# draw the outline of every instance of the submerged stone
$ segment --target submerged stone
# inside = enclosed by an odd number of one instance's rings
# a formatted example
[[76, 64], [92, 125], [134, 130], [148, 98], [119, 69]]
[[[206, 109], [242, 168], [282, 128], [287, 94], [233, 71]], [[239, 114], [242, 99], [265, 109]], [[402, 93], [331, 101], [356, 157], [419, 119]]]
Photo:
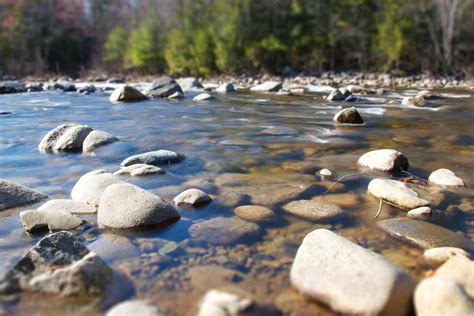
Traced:
[[188, 231], [191, 237], [202, 240], [211, 244], [218, 245], [230, 244], [239, 241], [257, 237], [260, 233], [260, 229], [258, 225], [233, 217], [231, 218], [218, 217], [211, 219], [196, 223], [190, 226]]
[[338, 205], [331, 203], [322, 202], [318, 202], [311, 200], [301, 200], [297, 201], [293, 201], [288, 203], [282, 207], [286, 212], [311, 220], [324, 220], [331, 219], [341, 215], [345, 213], [342, 210]]

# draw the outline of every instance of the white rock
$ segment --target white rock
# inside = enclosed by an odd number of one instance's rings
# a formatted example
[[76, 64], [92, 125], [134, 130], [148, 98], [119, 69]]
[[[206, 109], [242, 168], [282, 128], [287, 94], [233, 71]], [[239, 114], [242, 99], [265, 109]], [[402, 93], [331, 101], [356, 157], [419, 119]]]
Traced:
[[359, 158], [358, 163], [361, 167], [376, 170], [388, 172], [394, 172], [403, 170], [407, 170], [409, 166], [408, 160], [405, 155], [400, 152], [396, 151], [392, 149], [381, 149], [368, 152], [363, 155]]
[[401, 102], [402, 105], [415, 106], [423, 106], [425, 103], [423, 96], [417, 96], [413, 97], [404, 97]]
[[469, 256], [469, 254], [464, 250], [459, 248], [453, 247], [436, 247], [438, 248], [433, 248], [425, 250], [423, 254], [423, 258], [431, 263], [437, 264], [441, 264], [453, 257], [458, 256], [470, 257]]
[[252, 301], [249, 299], [240, 297], [240, 296], [233, 294], [216, 290], [209, 290], [203, 298], [199, 309], [198, 316], [238, 316], [252, 305]]
[[127, 85], [125, 85], [115, 89], [110, 96], [109, 99], [112, 102], [116, 102], [120, 101], [125, 102], [133, 102], [138, 101], [145, 100], [148, 98], [137, 89]]
[[235, 88], [233, 84], [231, 83], [227, 83], [223, 84], [218, 87], [217, 86], [216, 92], [221, 93], [235, 92]]
[[344, 101], [346, 97], [344, 95], [340, 90], [336, 89], [333, 89], [329, 95], [328, 95], [326, 99], [329, 101]]
[[75, 201], [71, 199], [53, 199], [48, 201], [42, 205], [37, 209], [38, 211], [57, 210], [66, 211], [72, 213], [79, 214], [96, 213], [97, 211], [96, 207], [80, 201]]
[[465, 186], [465, 184], [463, 180], [455, 175], [451, 170], [447, 169], [439, 169], [431, 173], [428, 180], [432, 183], [437, 185], [450, 186]]
[[192, 188], [182, 192], [173, 199], [175, 205], [185, 204], [192, 205], [197, 205], [206, 203], [210, 201], [211, 199], [208, 194], [201, 190]]
[[411, 309], [411, 297], [415, 282], [408, 273], [380, 255], [353, 243], [346, 239], [326, 229], [317, 229], [306, 236], [298, 250], [290, 274], [291, 284], [304, 294], [329, 305], [334, 311], [344, 314], [381, 314], [404, 315]]
[[42, 193], [20, 185], [14, 183], [6, 180], [0, 179], [0, 211], [11, 208], [18, 207], [23, 205], [32, 204], [44, 200], [48, 198], [48, 196]]
[[421, 207], [410, 210], [407, 214], [408, 217], [417, 218], [426, 218], [427, 216], [431, 216], [432, 214], [431, 208], [429, 207], [423, 206], [425, 207]]
[[165, 172], [164, 170], [159, 167], [153, 165], [141, 164], [135, 164], [125, 167], [123, 167], [114, 173], [114, 175], [121, 175], [128, 174], [132, 176], [143, 176], [153, 174], [164, 174]]
[[193, 101], [204, 101], [214, 99], [214, 97], [208, 93], [202, 93], [198, 95], [193, 98]]
[[80, 201], [89, 204], [93, 205], [97, 205], [100, 201], [102, 195], [106, 188], [112, 184], [123, 183], [122, 181], [112, 174], [104, 171], [106, 170], [95, 170], [84, 175], [80, 178], [73, 188], [71, 192], [71, 198], [76, 201]]
[[46, 228], [50, 231], [71, 230], [76, 228], [81, 225], [83, 221], [81, 218], [74, 215], [69, 212], [61, 210], [48, 210], [42, 211], [30, 210], [20, 212], [20, 221], [27, 232], [33, 232], [37, 231], [42, 230]]
[[172, 163], [180, 161], [183, 158], [175, 152], [167, 150], [156, 150], [158, 151], [153, 151], [131, 156], [122, 161], [121, 166], [129, 166], [135, 164], [145, 164], [154, 165], [161, 164]]
[[156, 305], [150, 303], [146, 301], [138, 300], [129, 300], [116, 305], [107, 312], [105, 316], [129, 316], [133, 315], [140, 316], [171, 316], [172, 314], [166, 311], [162, 308]]
[[177, 91], [167, 97], [169, 99], [180, 99], [184, 98], [184, 94], [181, 92]]
[[321, 169], [319, 172], [320, 175], [329, 177], [333, 175], [332, 171], [328, 169]]
[[166, 221], [180, 218], [179, 213], [172, 207], [157, 196], [137, 186], [126, 183], [113, 184], [106, 188], [101, 198], [98, 210], [98, 223], [107, 227], [114, 228], [132, 228], [159, 224]]
[[103, 131], [97, 130], [92, 130], [84, 140], [82, 147], [84, 152], [91, 152], [93, 151], [97, 148], [103, 145], [118, 141], [118, 138], [110, 134]]
[[465, 292], [474, 300], [474, 262], [465, 256], [453, 256], [437, 269], [436, 275], [452, 279], [462, 286]]
[[412, 209], [416, 208], [430, 204], [430, 202], [426, 200], [419, 198], [417, 193], [409, 188], [402, 182], [396, 180], [382, 179], [375, 179], [369, 182], [368, 190], [371, 194], [378, 198], [385, 200], [394, 204], [401, 208]]
[[195, 91], [199, 90], [203, 88], [202, 84], [198, 78], [194, 77], [188, 77], [186, 78], [180, 78], [176, 80], [184, 92], [191, 91]]
[[253, 87], [250, 89], [251, 91], [260, 92], [275, 92], [281, 89], [282, 88], [282, 84], [281, 82], [273, 81], [268, 81]]
[[46, 134], [41, 141], [38, 147], [40, 151], [82, 151], [83, 142], [88, 135], [93, 129], [90, 127], [85, 125], [69, 124], [62, 124], [57, 127]]

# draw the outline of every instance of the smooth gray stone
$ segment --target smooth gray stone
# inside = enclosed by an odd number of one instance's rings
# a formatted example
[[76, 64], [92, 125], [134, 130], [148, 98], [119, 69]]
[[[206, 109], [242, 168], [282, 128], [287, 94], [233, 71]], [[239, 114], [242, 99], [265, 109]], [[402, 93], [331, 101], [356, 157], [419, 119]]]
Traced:
[[86, 152], [91, 152], [95, 150], [97, 148], [101, 146], [115, 142], [119, 140], [118, 138], [110, 134], [103, 131], [97, 130], [92, 130], [84, 140], [83, 145], [83, 151]]
[[260, 229], [257, 224], [248, 222], [235, 217], [229, 218], [217, 217], [212, 219], [196, 223], [190, 226], [188, 231], [191, 237], [202, 240], [215, 245], [231, 244], [239, 240], [248, 239], [257, 237], [260, 233]]
[[135, 164], [142, 164], [157, 165], [162, 164], [173, 163], [181, 161], [183, 157], [175, 152], [167, 150], [155, 150], [157, 151], [152, 151], [136, 155], [131, 156], [122, 161], [121, 166], [129, 166]]
[[7, 209], [35, 203], [44, 200], [48, 198], [48, 196], [42, 193], [28, 188], [14, 183], [7, 180], [0, 179], [0, 211]]
[[125, 85], [115, 89], [110, 96], [109, 99], [112, 102], [133, 102], [145, 100], [148, 98], [137, 89], [133, 87], [126, 85]]
[[176, 93], [183, 94], [183, 92], [180, 86], [173, 78], [167, 76], [163, 76], [153, 81], [149, 94], [152, 97], [160, 97], [167, 98]]

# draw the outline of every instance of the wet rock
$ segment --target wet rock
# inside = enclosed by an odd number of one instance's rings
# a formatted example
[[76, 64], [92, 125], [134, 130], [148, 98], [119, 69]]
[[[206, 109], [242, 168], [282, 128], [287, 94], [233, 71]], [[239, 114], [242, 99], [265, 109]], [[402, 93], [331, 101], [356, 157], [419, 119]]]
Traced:
[[313, 197], [312, 200], [316, 202], [332, 203], [337, 205], [341, 207], [354, 207], [359, 206], [361, 202], [357, 195], [356, 194], [348, 193], [329, 193], [331, 194], [320, 195]]
[[345, 100], [347, 96], [346, 96], [340, 91], [341, 90], [335, 89], [330, 92], [326, 99], [329, 101], [343, 101]]
[[113, 184], [107, 187], [102, 195], [98, 210], [98, 223], [107, 227], [114, 228], [132, 228], [159, 224], [180, 218], [179, 213], [172, 207], [157, 196], [137, 186], [125, 183]]
[[205, 101], [209, 100], [214, 99], [214, 97], [208, 93], [202, 93], [198, 95], [193, 98], [193, 101]]
[[124, 78], [112, 77], [110, 78], [109, 78], [106, 82], [110, 84], [121, 84], [125, 82], [125, 79]]
[[299, 162], [289, 162], [283, 163], [281, 168], [285, 171], [287, 172], [291, 172], [309, 174], [314, 174], [319, 168], [316, 162], [310, 161], [303, 161]]
[[447, 169], [438, 169], [430, 174], [429, 178], [429, 182], [437, 185], [448, 186], [465, 186], [465, 184], [463, 180], [455, 175], [451, 170]]
[[421, 97], [425, 100], [431, 100], [442, 99], [442, 96], [436, 93], [432, 92], [428, 90], [422, 90], [417, 93], [416, 97], [420, 98]]
[[402, 182], [396, 180], [384, 179], [375, 179], [369, 182], [368, 191], [377, 198], [385, 200], [394, 204], [401, 208], [412, 209], [428, 205], [430, 202], [426, 200], [419, 198], [417, 193], [409, 188]]
[[95, 150], [97, 148], [101, 146], [115, 142], [119, 140], [118, 138], [110, 134], [103, 131], [97, 130], [92, 130], [87, 136], [84, 140], [82, 147], [84, 152], [91, 152]]
[[77, 92], [82, 94], [86, 94], [93, 93], [96, 91], [96, 87], [93, 85], [88, 85], [84, 86], [78, 89]]
[[61, 210], [48, 210], [42, 211], [30, 210], [20, 212], [20, 221], [27, 232], [35, 232], [42, 231], [46, 229], [50, 231], [71, 230], [76, 228], [81, 225], [83, 221], [81, 218], [74, 215], [69, 212]]
[[243, 205], [234, 209], [234, 213], [239, 217], [244, 220], [253, 222], [266, 221], [270, 221], [276, 219], [276, 214], [270, 209], [266, 207], [257, 205]]
[[195, 206], [204, 204], [208, 203], [212, 200], [211, 199], [208, 194], [201, 190], [193, 188], [186, 190], [178, 195], [173, 199], [174, 203], [178, 206], [183, 204]]
[[186, 78], [181, 78], [177, 80], [177, 81], [184, 92], [188, 91], [192, 91], [199, 90], [204, 88], [202, 84], [198, 78], [193, 77], [190, 77]]
[[333, 120], [339, 123], [344, 124], [356, 124], [360, 125], [365, 123], [364, 121], [355, 107], [350, 107], [352, 108], [347, 108], [340, 111], [334, 116]]
[[430, 207], [418, 207], [420, 208], [411, 209], [413, 210], [408, 211], [407, 216], [411, 218], [418, 218], [422, 219], [432, 215], [432, 211]]
[[233, 84], [231, 83], [226, 83], [224, 84], [223, 84], [218, 87], [217, 86], [216, 92], [221, 93], [225, 93], [234, 92], [236, 90]]
[[249, 90], [256, 92], [275, 92], [281, 89], [282, 88], [282, 84], [281, 82], [273, 81], [268, 81], [253, 87]]
[[411, 297], [415, 282], [408, 273], [378, 254], [359, 246], [340, 236], [326, 229], [319, 229], [312, 232], [305, 237], [296, 255], [290, 274], [291, 284], [304, 294], [329, 305], [334, 311], [345, 314], [385, 314], [402, 315], [407, 314], [411, 306]]
[[128, 259], [136, 258], [140, 256], [140, 252], [138, 248], [127, 238], [116, 234], [108, 233], [103, 234], [97, 239], [88, 245], [87, 248], [100, 256], [105, 262], [110, 263], [116, 262], [121, 260]]
[[403, 170], [407, 170], [409, 166], [408, 160], [406, 156], [400, 152], [390, 149], [381, 149], [368, 152], [363, 155], [359, 158], [358, 163], [361, 167], [366, 168], [382, 171], [389, 172], [395, 172]]
[[191, 225], [188, 231], [192, 238], [199, 239], [215, 245], [229, 244], [246, 239], [252, 239], [256, 237], [260, 234], [260, 229], [258, 225], [233, 217], [231, 218], [218, 217], [204, 221]]
[[464, 250], [459, 248], [451, 247], [439, 247], [435, 248], [432, 248], [425, 250], [423, 254], [423, 258], [427, 261], [434, 264], [441, 264], [453, 257], [458, 256], [470, 257], [469, 256], [469, 254]]
[[183, 93], [177, 91], [167, 97], [167, 99], [183, 99], [185, 97]]
[[291, 96], [294, 94], [290, 91], [282, 90], [280, 90], [276, 92], [275, 95], [280, 96]]
[[378, 222], [377, 225], [383, 230], [392, 236], [403, 241], [410, 243], [425, 249], [429, 248], [444, 247], [456, 247], [467, 250], [474, 249], [474, 242], [463, 235], [433, 224], [424, 221], [420, 221], [406, 218], [398, 218], [394, 219], [390, 219]]
[[108, 186], [119, 183], [123, 183], [119, 178], [110, 173], [105, 172], [105, 170], [95, 170], [84, 175], [79, 179], [73, 188], [71, 192], [71, 196], [73, 200], [82, 202], [96, 206], [99, 202], [103, 193]]
[[106, 314], [106, 316], [128, 316], [132, 315], [143, 316], [170, 316], [174, 315], [162, 307], [142, 300], [130, 300], [118, 304], [111, 308]]
[[173, 163], [181, 161], [183, 157], [175, 152], [167, 150], [159, 150], [155, 151], [152, 151], [128, 157], [121, 164], [121, 166], [129, 166], [135, 164], [144, 164], [155, 165]]
[[236, 316], [240, 315], [248, 309], [253, 303], [250, 299], [244, 298], [237, 295], [221, 291], [215, 290], [209, 290], [203, 298], [200, 305], [198, 316]]
[[145, 100], [148, 98], [137, 89], [133, 87], [126, 85], [125, 85], [115, 89], [110, 96], [109, 99], [112, 102], [135, 102]]
[[172, 95], [176, 93], [184, 94], [180, 86], [173, 78], [167, 76], [163, 76], [153, 81], [149, 94], [152, 97], [158, 97], [167, 98]]
[[442, 277], [451, 279], [457, 282], [470, 297], [474, 300], [474, 262], [465, 256], [454, 256], [448, 260], [441, 266], [436, 270], [436, 275]]
[[135, 164], [125, 167], [121, 167], [121, 169], [115, 172], [114, 171], [114, 175], [128, 175], [126, 174], [133, 176], [142, 176], [154, 174], [164, 174], [165, 172], [164, 170], [159, 167], [153, 165], [143, 164]]
[[318, 202], [311, 200], [301, 200], [297, 201], [293, 201], [288, 203], [282, 207], [286, 212], [311, 220], [324, 220], [333, 218], [342, 215], [343, 213], [342, 209], [337, 205], [332, 203]]
[[20, 93], [25, 91], [25, 87], [24, 84], [15, 80], [11, 81], [8, 81], [0, 82], [0, 94]]
[[78, 295], [94, 295], [103, 294], [112, 277], [112, 271], [96, 254], [91, 252], [84, 246], [69, 232], [62, 231], [47, 236], [42, 239], [34, 246], [8, 271], [0, 279], [0, 294], [9, 294], [27, 290], [45, 293], [55, 293], [63, 296]]
[[0, 179], [0, 211], [7, 209], [21, 206], [35, 203], [44, 200], [48, 198], [48, 196], [42, 193], [20, 185], [14, 183], [6, 180]]
[[354, 102], [358, 100], [358, 98], [352, 95], [349, 95], [349, 97], [348, 95], [344, 101], [345, 102]]
[[46, 134], [41, 141], [38, 147], [40, 151], [82, 151], [83, 142], [88, 135], [93, 129], [90, 127], [85, 125], [69, 124], [62, 124], [57, 127]]
[[263, 134], [274, 135], [294, 135], [299, 134], [299, 131], [296, 129], [291, 127], [283, 126], [275, 126], [266, 129], [262, 131]]
[[423, 96], [417, 96], [413, 97], [404, 97], [401, 102], [402, 105], [415, 106], [423, 106], [425, 103]]

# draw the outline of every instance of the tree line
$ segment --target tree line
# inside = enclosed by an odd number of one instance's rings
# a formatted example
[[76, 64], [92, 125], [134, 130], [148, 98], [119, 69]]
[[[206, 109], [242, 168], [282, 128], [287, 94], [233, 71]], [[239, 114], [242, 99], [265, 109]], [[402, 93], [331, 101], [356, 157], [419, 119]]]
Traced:
[[77, 75], [92, 70], [120, 73], [129, 72], [140, 74], [164, 72], [176, 75], [209, 76], [222, 73], [233, 74], [265, 72], [274, 74], [313, 73], [329, 70], [339, 71], [392, 72], [399, 74], [426, 72], [445, 75], [474, 73], [474, 0], [201, 0], [0, 0], [0, 72], [20, 75], [54, 73]]

